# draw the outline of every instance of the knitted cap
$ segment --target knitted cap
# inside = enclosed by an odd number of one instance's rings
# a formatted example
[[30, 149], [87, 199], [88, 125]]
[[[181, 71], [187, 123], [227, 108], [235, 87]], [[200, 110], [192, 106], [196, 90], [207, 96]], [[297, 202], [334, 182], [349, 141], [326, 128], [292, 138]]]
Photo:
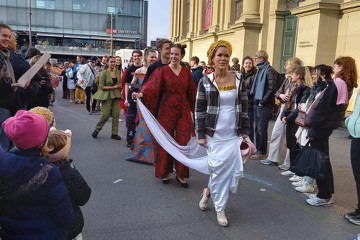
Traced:
[[3, 121], [2, 127], [9, 138], [14, 144], [17, 147], [21, 149], [28, 149], [35, 148], [40, 146], [44, 143], [47, 138], [49, 127], [47, 120], [42, 116], [38, 114], [33, 113], [29, 111], [19, 110], [14, 117], [9, 117], [4, 123]]
[[51, 125], [53, 121], [53, 115], [51, 111], [47, 108], [43, 107], [36, 107], [29, 110], [29, 111], [34, 113], [39, 114], [46, 118], [46, 121], [47, 119], [49, 125]]

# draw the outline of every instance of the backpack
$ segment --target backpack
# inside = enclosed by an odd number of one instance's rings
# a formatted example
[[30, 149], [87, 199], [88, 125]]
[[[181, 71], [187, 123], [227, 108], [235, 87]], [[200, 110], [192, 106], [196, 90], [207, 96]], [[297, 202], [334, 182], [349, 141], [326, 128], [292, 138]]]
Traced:
[[73, 67], [72, 69], [74, 81], [76, 83], [78, 79], [77, 77], [77, 73], [79, 69], [79, 65], [77, 62]]

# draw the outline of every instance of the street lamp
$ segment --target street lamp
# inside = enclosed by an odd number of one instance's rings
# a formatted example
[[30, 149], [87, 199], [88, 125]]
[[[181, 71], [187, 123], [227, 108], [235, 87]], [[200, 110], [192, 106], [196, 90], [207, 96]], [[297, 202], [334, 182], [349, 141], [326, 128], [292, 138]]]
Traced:
[[113, 56], [113, 27], [114, 29], [113, 25], [114, 26], [113, 22], [115, 17], [113, 13], [110, 13], [110, 31], [111, 29], [110, 38], [110, 56]]
[[31, 2], [33, 1], [29, 0], [29, 9], [28, 7], [29, 11], [28, 9], [29, 17], [29, 48], [33, 47], [32, 46], [32, 27], [31, 29], [32, 25], [32, 15]]

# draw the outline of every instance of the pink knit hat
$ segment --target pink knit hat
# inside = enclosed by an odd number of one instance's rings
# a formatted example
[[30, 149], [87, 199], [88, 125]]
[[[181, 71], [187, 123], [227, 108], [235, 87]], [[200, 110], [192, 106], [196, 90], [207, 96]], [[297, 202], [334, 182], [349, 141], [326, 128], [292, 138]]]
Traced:
[[29, 149], [41, 146], [47, 138], [49, 127], [47, 120], [43, 116], [27, 111], [23, 110], [19, 110], [14, 117], [9, 117], [4, 123], [3, 121], [2, 127], [9, 138], [14, 144], [17, 147], [21, 149]]

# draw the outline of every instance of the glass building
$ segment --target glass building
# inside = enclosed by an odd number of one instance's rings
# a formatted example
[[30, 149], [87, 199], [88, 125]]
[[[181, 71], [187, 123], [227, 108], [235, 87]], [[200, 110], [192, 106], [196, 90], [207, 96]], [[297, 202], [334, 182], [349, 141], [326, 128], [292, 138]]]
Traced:
[[[42, 51], [55, 54], [74, 55], [98, 55], [109, 54], [111, 32], [113, 32], [113, 50], [125, 48], [145, 48], [147, 40], [147, 20], [148, 2], [145, 0], [0, 0], [0, 20], [10, 26], [18, 35], [18, 45], [28, 47], [29, 45], [29, 30], [31, 25], [32, 39], [32, 45], [34, 45]], [[30, 12], [31, 14], [31, 24], [30, 21]]]

